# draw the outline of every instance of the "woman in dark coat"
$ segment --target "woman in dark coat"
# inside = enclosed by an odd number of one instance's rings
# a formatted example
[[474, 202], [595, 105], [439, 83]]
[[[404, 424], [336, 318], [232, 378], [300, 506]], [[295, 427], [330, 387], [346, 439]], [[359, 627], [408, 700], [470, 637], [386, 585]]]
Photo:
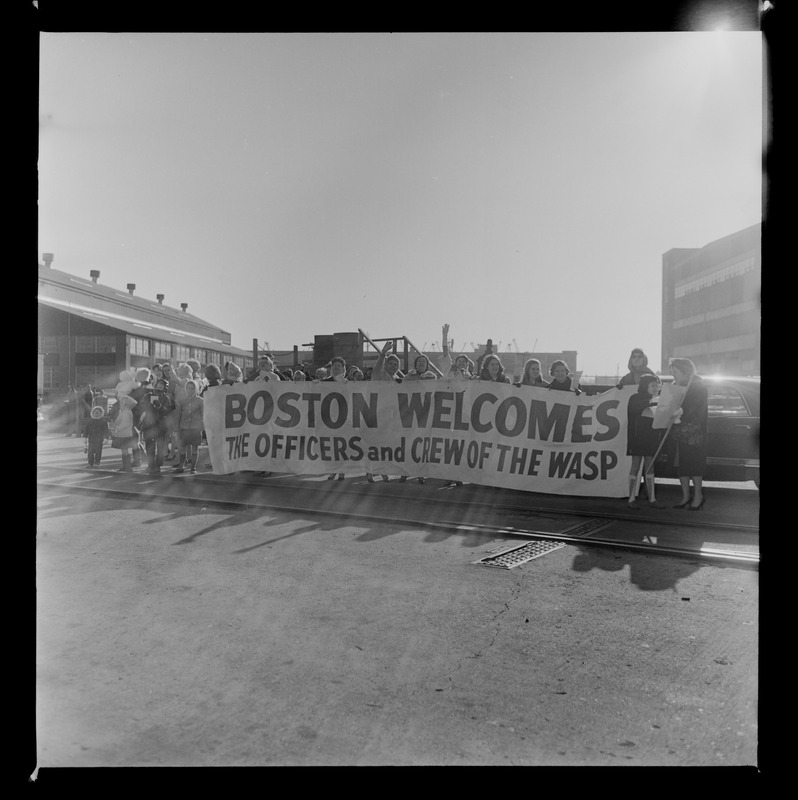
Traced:
[[662, 431], [653, 428], [654, 413], [653, 409], [656, 405], [661, 382], [657, 375], [649, 374], [641, 376], [637, 391], [629, 400], [627, 408], [627, 455], [633, 456], [629, 476], [629, 493], [628, 504], [631, 509], [639, 508], [636, 501], [638, 482], [638, 472], [643, 462], [646, 488], [650, 508], [665, 508], [665, 506], [655, 500], [655, 475], [651, 465], [661, 441]]
[[[680, 417], [671, 428], [670, 437], [675, 445], [675, 461], [682, 490], [682, 500], [676, 507], [697, 511], [703, 507], [704, 501], [702, 482], [706, 469], [707, 424], [708, 420], [708, 391], [700, 376], [696, 375], [694, 363], [688, 359], [676, 358], [670, 360], [671, 371], [677, 385], [688, 387], [680, 409], [681, 413]], [[691, 496], [690, 487], [691, 480], [693, 484], [693, 492]]]

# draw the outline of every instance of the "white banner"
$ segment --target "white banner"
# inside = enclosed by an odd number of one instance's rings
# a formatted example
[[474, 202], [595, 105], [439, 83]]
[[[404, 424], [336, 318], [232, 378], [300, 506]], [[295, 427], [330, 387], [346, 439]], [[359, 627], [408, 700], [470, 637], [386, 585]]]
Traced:
[[569, 495], [623, 497], [627, 494], [630, 457], [626, 456], [627, 405], [635, 385], [593, 396], [489, 382], [436, 380], [400, 384], [384, 382], [316, 382], [299, 384], [279, 381], [218, 386], [205, 393], [204, 417], [212, 470], [222, 474], [245, 470], [316, 474], [342, 473], [362, 476], [365, 472], [456, 480], [520, 490]]

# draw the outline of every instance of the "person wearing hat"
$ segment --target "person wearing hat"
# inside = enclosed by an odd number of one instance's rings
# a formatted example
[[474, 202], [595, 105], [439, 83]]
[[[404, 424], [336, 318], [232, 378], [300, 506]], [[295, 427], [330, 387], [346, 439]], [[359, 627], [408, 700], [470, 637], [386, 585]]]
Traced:
[[243, 373], [241, 367], [233, 362], [229, 361], [225, 363], [224, 378], [221, 382], [221, 385], [231, 385], [243, 382]]
[[84, 451], [87, 455], [88, 465], [91, 468], [99, 466], [102, 456], [103, 445], [105, 440], [110, 437], [110, 432], [108, 422], [101, 406], [93, 406], [90, 411], [90, 416], [86, 424], [84, 432], [84, 437], [86, 440], [86, 445]]
[[112, 428], [112, 447], [121, 450], [122, 462], [121, 472], [133, 472], [131, 451], [139, 445], [139, 433], [134, 424], [133, 410], [136, 404], [135, 400], [128, 395], [121, 395], [117, 404], [119, 410]]
[[202, 433], [204, 426], [203, 414], [204, 408], [204, 401], [199, 395], [199, 383], [193, 379], [188, 379], [185, 385], [185, 396], [179, 403], [177, 408], [178, 418], [178, 427], [181, 445], [185, 456], [184, 462], [180, 462], [174, 472], [181, 473], [185, 471], [184, 463], [189, 468], [191, 473], [195, 473], [198, 459], [198, 449], [201, 443]]

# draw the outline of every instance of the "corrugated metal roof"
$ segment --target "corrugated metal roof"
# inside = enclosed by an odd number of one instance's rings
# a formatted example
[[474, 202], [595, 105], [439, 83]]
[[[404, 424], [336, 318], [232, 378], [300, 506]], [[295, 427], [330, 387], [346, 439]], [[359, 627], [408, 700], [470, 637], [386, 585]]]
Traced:
[[163, 325], [171, 321], [178, 324], [174, 327], [188, 327], [194, 335], [210, 335], [225, 341], [230, 342], [230, 334], [222, 329], [181, 309], [176, 309], [153, 300], [98, 283], [47, 267], [39, 266], [39, 297], [54, 297], [75, 302], [80, 306], [107, 311], [115, 309], [124, 316], [124, 310], [139, 312], [147, 323], [152, 322]]
[[229, 333], [185, 312], [139, 297], [49, 268], [40, 267], [39, 275], [40, 279], [38, 301], [47, 306], [99, 323], [128, 334], [198, 348], [216, 350], [235, 355], [251, 356], [251, 351], [231, 346]]

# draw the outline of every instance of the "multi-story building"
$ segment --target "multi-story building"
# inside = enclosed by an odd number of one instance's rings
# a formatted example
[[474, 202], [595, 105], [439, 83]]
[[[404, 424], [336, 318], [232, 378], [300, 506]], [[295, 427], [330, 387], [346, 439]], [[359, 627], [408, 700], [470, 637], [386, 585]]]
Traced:
[[38, 348], [39, 360], [38, 393], [44, 396], [64, 394], [70, 384], [75, 387], [89, 385], [109, 390], [116, 386], [121, 371], [167, 362], [174, 364], [194, 357], [203, 364], [235, 361], [245, 372], [253, 366], [253, 351], [232, 347], [229, 333], [188, 313], [186, 303], [181, 303], [180, 310], [164, 305], [164, 294], [151, 300], [135, 295], [135, 284], [128, 284], [125, 292], [99, 284], [100, 271], [91, 270], [87, 280], [52, 268], [52, 254], [44, 254], [44, 265], [39, 265], [38, 288]]
[[699, 373], [744, 376], [759, 376], [761, 367], [760, 352], [761, 224], [756, 224], [699, 248], [675, 248], [663, 254], [662, 291], [662, 371], [667, 372], [669, 359], [675, 357], [688, 358], [694, 362]]

